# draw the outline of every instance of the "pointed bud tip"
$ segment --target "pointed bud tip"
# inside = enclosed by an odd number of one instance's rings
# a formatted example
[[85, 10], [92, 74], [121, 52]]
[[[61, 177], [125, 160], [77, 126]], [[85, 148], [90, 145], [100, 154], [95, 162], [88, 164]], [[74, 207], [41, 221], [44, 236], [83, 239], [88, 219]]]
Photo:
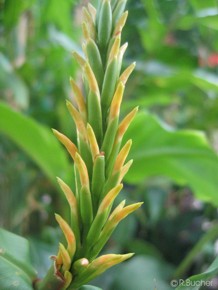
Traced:
[[134, 204], [133, 204], [136, 208], [137, 209], [143, 205], [145, 203], [143, 202], [139, 202]]
[[135, 255], [135, 253], [127, 253], [129, 254], [124, 254], [123, 257], [125, 260], [129, 259]]
[[68, 100], [66, 100], [66, 103], [67, 107], [71, 106], [71, 102]]
[[55, 216], [56, 221], [59, 221], [61, 218], [62, 217], [58, 214], [56, 213], [54, 214]]
[[129, 165], [129, 169], [131, 167], [134, 161], [133, 159], [132, 159], [128, 161]]
[[59, 248], [64, 249], [65, 249], [64, 245], [60, 242], [59, 243]]
[[139, 110], [139, 106], [137, 106], [129, 113], [135, 115]]
[[91, 130], [92, 128], [90, 124], [88, 122], [87, 124], [87, 130]]
[[65, 185], [65, 184], [63, 180], [61, 178], [57, 177], [56, 178], [56, 179], [60, 187], [63, 188], [61, 187]]

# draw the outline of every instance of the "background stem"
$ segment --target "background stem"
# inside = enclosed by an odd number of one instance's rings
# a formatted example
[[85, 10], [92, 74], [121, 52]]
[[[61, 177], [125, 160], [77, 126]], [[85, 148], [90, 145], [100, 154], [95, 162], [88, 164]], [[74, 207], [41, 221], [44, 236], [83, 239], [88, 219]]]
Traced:
[[201, 251], [204, 246], [213, 240], [218, 237], [218, 223], [215, 223], [208, 231], [198, 242], [191, 250], [185, 258], [180, 264], [174, 274], [174, 278], [179, 278], [183, 277], [187, 270], [190, 266], [193, 261], [196, 257]]

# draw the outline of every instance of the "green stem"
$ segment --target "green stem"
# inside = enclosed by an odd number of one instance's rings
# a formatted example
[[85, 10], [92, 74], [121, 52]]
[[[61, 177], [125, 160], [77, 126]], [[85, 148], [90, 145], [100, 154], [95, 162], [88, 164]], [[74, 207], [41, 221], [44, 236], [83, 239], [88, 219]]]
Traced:
[[201, 251], [204, 246], [204, 245], [218, 237], [218, 223], [215, 223], [212, 228], [209, 229], [209, 230], [198, 242], [191, 250], [188, 254], [180, 264], [176, 270], [173, 276], [175, 278], [181, 278], [190, 266], [195, 258]]
[[55, 274], [55, 270], [53, 265], [48, 271], [46, 275], [42, 280], [37, 283], [36, 282], [35, 289], [38, 290], [60, 290], [64, 289], [64, 286], [65, 282], [62, 278]]

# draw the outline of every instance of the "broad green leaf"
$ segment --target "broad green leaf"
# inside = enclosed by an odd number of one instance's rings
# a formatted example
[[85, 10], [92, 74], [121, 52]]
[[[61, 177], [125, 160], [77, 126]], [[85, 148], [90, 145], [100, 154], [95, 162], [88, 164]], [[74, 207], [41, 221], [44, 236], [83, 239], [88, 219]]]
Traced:
[[4, 133], [8, 137], [21, 147], [38, 165], [56, 186], [56, 175], [67, 179], [71, 170], [65, 152], [59, 143], [53, 135], [52, 131], [44, 126], [41, 125], [32, 119], [17, 112], [13, 111], [10, 107], [3, 103], [0, 103], [0, 132]]
[[218, 274], [218, 256], [211, 265], [205, 272], [201, 274], [195, 275], [187, 279], [182, 283], [183, 282], [174, 280], [180, 284], [175, 290], [197, 290], [201, 289], [201, 286], [213, 286], [213, 281], [208, 281], [206, 280], [211, 279], [214, 277]]
[[155, 290], [155, 288], [163, 290], [169, 290], [169, 284], [167, 281], [171, 274], [171, 267], [167, 264], [157, 259], [150, 257], [142, 256], [138, 256], [133, 258], [129, 261], [124, 263], [119, 266], [119, 270], [110, 289], [111, 290], [117, 289], [122, 290], [131, 290], [135, 289], [140, 290]]
[[23, 238], [9, 232], [3, 229], [0, 229], [0, 289], [8, 290], [17, 289], [28, 290], [32, 290], [32, 283], [36, 276], [36, 272], [32, 267], [30, 263], [29, 252], [29, 245], [27, 240]]
[[193, 190], [197, 198], [218, 205], [218, 195], [217, 197], [218, 181], [217, 177], [218, 171], [218, 157], [210, 147], [203, 133], [196, 131], [187, 130], [179, 131], [174, 131], [168, 128], [159, 121], [153, 116], [148, 113], [142, 113], [137, 116], [127, 132], [124, 141], [130, 138], [134, 139], [130, 156], [134, 161], [132, 168], [127, 175], [126, 181], [130, 183], [136, 183], [156, 175], [164, 175], [169, 177], [178, 183], [184, 185], [189, 185]]

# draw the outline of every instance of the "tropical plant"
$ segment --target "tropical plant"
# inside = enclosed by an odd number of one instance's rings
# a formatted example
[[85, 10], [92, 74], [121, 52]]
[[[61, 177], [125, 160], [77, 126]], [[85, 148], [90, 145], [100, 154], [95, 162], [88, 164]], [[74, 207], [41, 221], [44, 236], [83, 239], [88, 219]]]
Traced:
[[70, 139], [56, 130], [53, 130], [54, 134], [66, 148], [74, 162], [75, 188], [71, 189], [62, 179], [58, 178], [58, 182], [67, 199], [70, 209], [70, 221], [65, 221], [60, 215], [56, 214], [56, 219], [67, 241], [67, 245], [59, 244], [59, 250], [57, 255], [52, 257], [54, 264], [43, 279], [35, 282], [34, 287], [39, 290], [46, 289], [77, 289], [111, 267], [131, 257], [133, 254], [120, 255], [110, 254], [98, 257], [100, 252], [121, 220], [140, 207], [142, 203], [137, 203], [125, 206], [125, 199], [117, 207], [112, 208], [115, 199], [123, 187], [122, 180], [132, 164], [132, 160], [126, 162], [132, 143], [131, 138], [121, 147], [123, 137], [138, 109], [133, 109], [120, 123], [120, 108], [124, 92], [125, 85], [135, 66], [134, 62], [121, 74], [122, 60], [128, 44], [121, 45], [121, 33], [126, 21], [128, 13], [125, 9], [126, 1], [100, 1], [97, 9], [89, 3], [88, 8], [83, 8], [83, 32], [85, 40], [83, 46], [85, 58], [76, 53], [73, 53], [83, 72], [84, 91], [80, 88], [72, 78], [70, 80], [75, 96], [77, 108], [67, 100], [67, 107], [76, 125], [77, 133], [77, 146]]
[[[217, 5], [215, 0], [197, 1], [128, 0], [129, 17], [128, 24], [122, 33], [122, 40], [130, 43], [123, 65], [127, 66], [134, 60], [138, 61], [135, 70], [127, 84], [120, 114], [120, 120], [135, 106], [140, 105], [140, 111], [133, 120], [123, 138], [121, 148], [130, 139], [134, 140], [129, 156], [135, 161], [124, 179], [126, 185], [114, 202], [114, 208], [125, 198], [128, 204], [140, 200], [144, 201], [144, 206], [134, 214], [127, 217], [113, 234], [101, 254], [135, 252], [135, 257], [105, 272], [91, 283], [107, 290], [157, 289], [170, 290], [170, 279], [175, 279], [172, 284], [193, 275], [180, 289], [202, 289], [199, 282], [210, 278], [210, 289], [217, 289], [216, 282], [213, 278], [217, 273], [217, 259], [209, 266], [216, 256], [217, 217], [218, 158], [204, 134], [193, 129], [203, 129], [216, 147], [217, 109]], [[86, 79], [84, 68], [71, 61], [70, 51], [74, 50], [81, 56], [81, 49], [77, 44], [81, 34], [77, 26], [83, 8], [74, 0], [64, 1], [36, 0], [26, 1], [8, 0], [0, 2], [0, 93], [3, 100], [0, 104], [0, 157], [0, 222], [2, 227], [27, 238], [30, 242], [2, 229], [0, 235], [0, 279], [2, 289], [32, 289], [32, 283], [40, 285], [38, 279], [42, 279], [50, 266], [49, 256], [58, 252], [58, 244], [67, 245], [53, 217], [54, 212], [59, 212], [65, 221], [70, 221], [68, 214], [69, 206], [57, 183], [57, 175], [76, 193], [73, 163], [66, 151], [51, 132], [50, 126], [66, 134], [72, 142], [77, 145], [75, 124], [68, 113], [62, 95], [71, 96], [72, 92], [68, 78], [69, 74], [81, 84], [76, 71], [82, 67]], [[88, 95], [88, 86], [85, 80], [84, 96]], [[90, 0], [94, 7], [98, 0]], [[86, 286], [81, 289], [93, 289], [92, 286]], [[86, 53], [82, 61], [87, 59]]]
[[60, 226], [67, 241], [67, 247], [60, 243], [59, 251], [54, 260], [55, 273], [52, 269], [43, 280], [37, 284], [38, 289], [48, 289], [48, 285], [53, 284], [60, 288], [59, 281], [65, 289], [77, 289], [114, 265], [130, 258], [133, 254], [121, 255], [110, 254], [97, 257], [119, 222], [139, 207], [141, 203], [125, 206], [125, 199], [112, 211], [113, 201], [122, 189], [122, 180], [132, 164], [132, 160], [126, 161], [132, 142], [130, 138], [121, 148], [122, 139], [138, 108], [133, 110], [119, 123], [120, 108], [126, 82], [134, 67], [134, 62], [121, 74], [122, 58], [128, 45], [121, 46], [121, 33], [128, 14], [125, 10], [125, 1], [106, 1], [99, 1], [98, 10], [89, 3], [88, 8], [83, 8], [83, 32], [85, 40], [83, 46], [85, 58], [76, 53], [74, 55], [84, 73], [83, 78], [85, 88], [83, 92], [73, 79], [70, 80], [75, 96], [78, 109], [76, 109], [72, 103], [67, 101], [67, 107], [76, 125], [77, 131], [77, 146], [67, 137], [54, 129], [54, 134], [67, 149], [74, 162], [75, 182], [76, 187], [72, 190], [65, 182], [58, 178], [58, 182], [66, 197], [70, 207], [71, 218], [67, 223], [61, 216], [56, 214], [56, 219]]

